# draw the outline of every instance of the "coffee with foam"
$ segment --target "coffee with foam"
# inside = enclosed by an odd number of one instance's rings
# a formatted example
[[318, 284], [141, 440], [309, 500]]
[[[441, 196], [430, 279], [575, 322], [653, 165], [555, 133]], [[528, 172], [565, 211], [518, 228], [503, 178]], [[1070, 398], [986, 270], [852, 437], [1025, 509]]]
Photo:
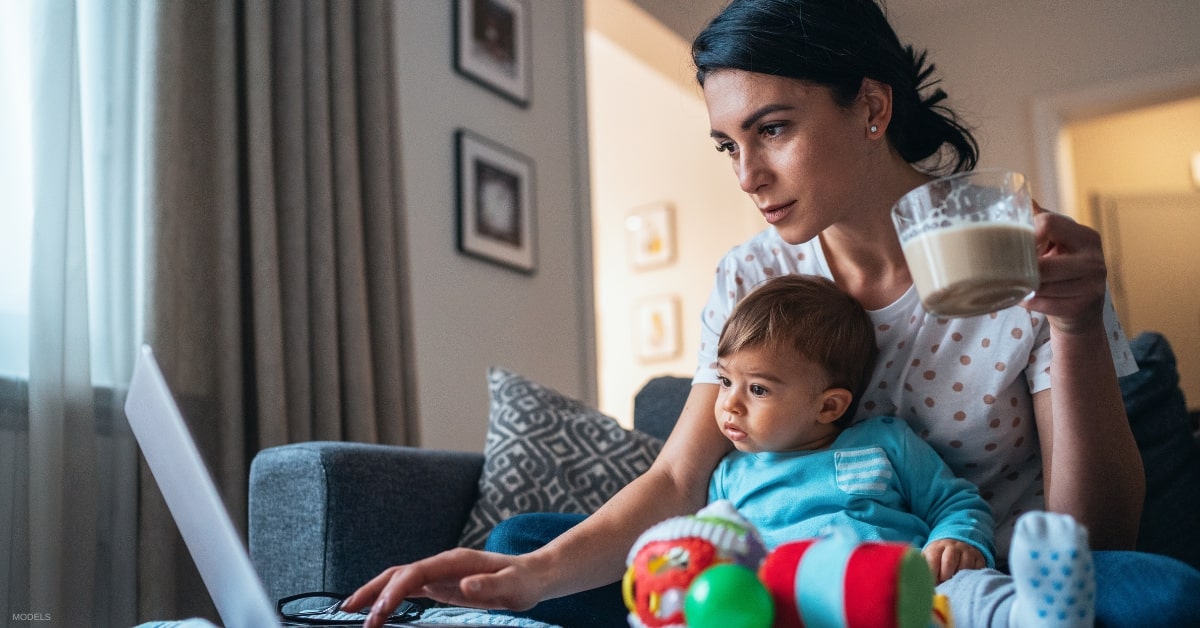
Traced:
[[1017, 173], [998, 171], [976, 171], [934, 180], [909, 192], [895, 206], [893, 216], [913, 281], [926, 309], [935, 314], [947, 316], [973, 316], [1005, 308], [1020, 302], [1036, 289], [1040, 281], [1032, 223], [1032, 203], [1025, 178]]

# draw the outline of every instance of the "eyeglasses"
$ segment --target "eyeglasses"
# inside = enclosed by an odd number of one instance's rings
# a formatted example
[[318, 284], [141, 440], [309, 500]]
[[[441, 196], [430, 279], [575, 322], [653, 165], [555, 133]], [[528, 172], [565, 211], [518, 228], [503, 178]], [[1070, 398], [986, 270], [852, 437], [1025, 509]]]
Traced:
[[[277, 611], [283, 619], [292, 622], [315, 625], [360, 625], [369, 613], [369, 608], [361, 611], [349, 612], [341, 609], [341, 605], [346, 596], [341, 594], [322, 592], [313, 592], [294, 595], [280, 599], [277, 603]], [[404, 600], [396, 610], [386, 618], [386, 623], [403, 623], [418, 619], [423, 611], [423, 607], [409, 600]]]

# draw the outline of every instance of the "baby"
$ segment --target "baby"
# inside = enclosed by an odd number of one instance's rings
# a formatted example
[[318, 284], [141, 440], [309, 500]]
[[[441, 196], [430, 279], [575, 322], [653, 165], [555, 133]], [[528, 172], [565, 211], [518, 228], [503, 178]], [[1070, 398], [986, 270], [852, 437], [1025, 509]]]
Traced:
[[850, 424], [877, 354], [873, 321], [859, 303], [825, 278], [789, 274], [765, 281], [737, 305], [721, 333], [717, 367], [720, 389], [714, 408], [718, 427], [736, 448], [718, 465], [710, 481], [709, 501], [728, 500], [759, 530], [768, 546], [823, 535], [834, 527], [847, 528], [864, 540], [901, 541], [920, 546], [942, 593], [948, 597], [955, 620], [962, 626], [1091, 626], [1094, 620], [1094, 582], [1085, 529], [1065, 514], [1029, 512], [1019, 520], [1008, 558], [1012, 577], [995, 570], [993, 520], [987, 503], [972, 484], [955, 476], [934, 450], [899, 418], [875, 417]]

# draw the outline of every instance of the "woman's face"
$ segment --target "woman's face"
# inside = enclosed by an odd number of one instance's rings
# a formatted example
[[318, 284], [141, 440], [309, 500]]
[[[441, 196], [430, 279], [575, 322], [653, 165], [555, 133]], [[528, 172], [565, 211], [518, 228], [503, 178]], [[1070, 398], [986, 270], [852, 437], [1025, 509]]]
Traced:
[[707, 76], [703, 88], [711, 125], [711, 135], [719, 149], [728, 155], [741, 189], [749, 195], [769, 223], [774, 225], [784, 240], [793, 244], [807, 241], [832, 224], [850, 218], [866, 186], [869, 112], [866, 105], [857, 101], [848, 108], [837, 105], [830, 88], [793, 79], [738, 70], [719, 70]]

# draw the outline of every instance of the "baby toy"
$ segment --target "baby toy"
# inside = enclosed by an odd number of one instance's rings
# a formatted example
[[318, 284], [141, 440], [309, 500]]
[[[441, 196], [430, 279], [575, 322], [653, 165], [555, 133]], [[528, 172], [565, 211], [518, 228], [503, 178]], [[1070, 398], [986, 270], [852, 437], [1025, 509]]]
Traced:
[[[635, 628], [673, 628], [686, 626], [684, 619], [684, 605], [689, 586], [703, 572], [711, 567], [728, 564], [739, 565], [753, 575], [766, 554], [766, 548], [754, 527], [739, 514], [728, 501], [720, 501], [709, 505], [695, 514], [668, 519], [650, 528], [637, 539], [627, 558], [628, 568], [623, 579], [623, 594], [626, 606], [630, 609], [629, 622]], [[745, 583], [745, 577], [725, 577], [724, 583], [738, 582]], [[724, 595], [714, 593], [713, 600]], [[717, 589], [728, 588], [718, 583]], [[764, 591], [763, 599], [770, 600]]]
[[823, 537], [784, 543], [768, 553], [755, 529], [727, 502], [715, 502], [694, 515], [669, 519], [648, 529], [631, 548], [622, 588], [632, 628], [770, 628], [830, 627], [835, 628], [953, 628], [945, 597], [935, 596], [933, 576], [919, 550], [910, 544], [861, 540], [845, 530], [835, 530]]
[[699, 574], [688, 587], [684, 609], [687, 625], [692, 628], [768, 628], [773, 625], [775, 607], [770, 594], [753, 571], [739, 564], [727, 563], [710, 567]]
[[801, 628], [805, 626], [827, 626], [895, 628], [925, 628], [929, 626], [934, 604], [934, 584], [932, 574], [921, 552], [910, 544], [886, 542], [865, 542], [842, 530], [836, 530], [827, 537], [783, 543], [769, 554], [759, 569], [759, 575], [776, 604], [776, 628]]

